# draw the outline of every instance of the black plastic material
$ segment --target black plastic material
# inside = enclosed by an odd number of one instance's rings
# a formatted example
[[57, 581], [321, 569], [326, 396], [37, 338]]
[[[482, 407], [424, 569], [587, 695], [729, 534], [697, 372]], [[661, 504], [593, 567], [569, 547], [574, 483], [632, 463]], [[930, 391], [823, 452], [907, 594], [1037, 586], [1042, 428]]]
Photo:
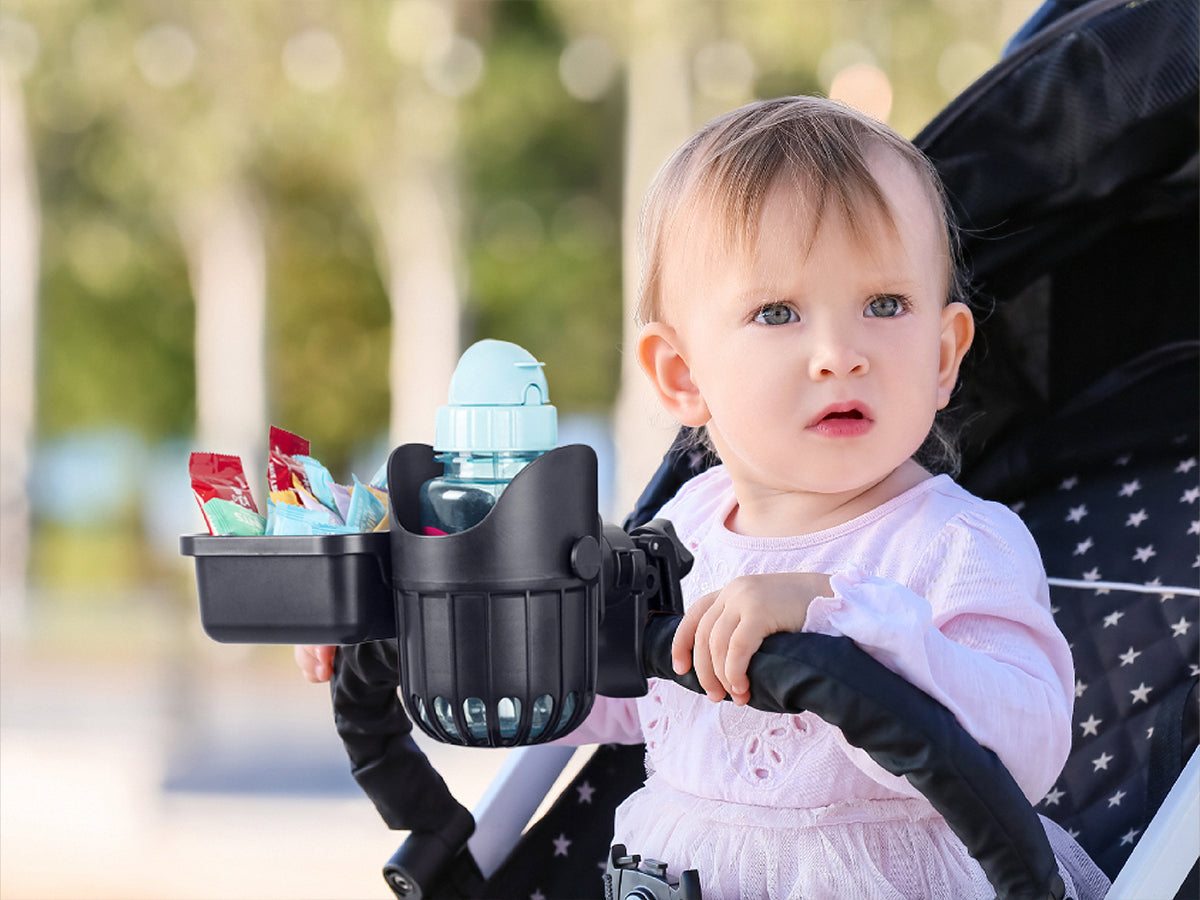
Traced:
[[384, 878], [397, 896], [411, 900], [436, 896], [441, 898], [477, 896], [484, 880], [465, 845], [476, 825], [469, 811], [455, 800], [445, 782], [410, 736], [412, 725], [397, 695], [398, 679], [397, 643], [388, 639], [339, 648], [335, 656], [331, 690], [335, 724], [350, 760], [352, 775], [390, 828], [412, 832], [384, 868]]
[[[404, 841], [384, 867], [383, 872], [385, 880], [399, 900], [441, 900], [479, 898], [485, 884], [483, 876], [465, 844], [470, 831], [446, 837], [439, 834], [414, 832]], [[435, 862], [447, 857], [451, 860], [444, 868], [435, 866]], [[473, 830], [474, 823], [468, 815], [468, 822]], [[452, 852], [452, 848], [457, 848], [457, 853]]]
[[206, 634], [218, 642], [241, 643], [345, 644], [396, 637], [395, 618], [390, 585], [391, 564], [388, 532], [317, 536], [232, 536], [186, 535], [180, 538], [181, 554], [194, 557], [201, 621]]
[[[394, 450], [387, 465], [392, 514], [391, 548], [404, 701], [419, 728], [442, 742], [471, 746], [512, 746], [544, 742], [566, 733], [584, 720], [594, 701], [597, 665], [597, 632], [601, 611], [601, 582], [595, 556], [602, 532], [596, 497], [597, 466], [594, 451], [583, 445], [560, 446], [534, 461], [514, 478], [481, 523], [458, 534], [428, 536], [421, 533], [417, 492], [421, 484], [441, 471], [430, 446], [410, 443]], [[501, 729], [504, 714], [513, 726]]]
[[597, 693], [611, 697], [639, 697], [645, 694], [648, 686], [643, 667], [643, 630], [647, 616], [650, 612], [670, 612], [682, 615], [684, 610], [680, 583], [693, 564], [692, 556], [677, 538], [672, 523], [664, 519], [655, 519], [627, 533], [615, 525], [604, 525], [601, 553], [603, 572], [603, 608], [599, 636], [599, 670], [597, 678]]
[[[1065, 891], [1051, 847], [1035, 811], [997, 756], [977, 743], [944, 706], [888, 669], [847, 638], [807, 633], [784, 633], [768, 636], [750, 662], [751, 706], [770, 712], [796, 713], [808, 710], [840, 729], [849, 743], [864, 750], [889, 773], [904, 777], [926, 797], [982, 867], [1000, 900], [1062, 900]], [[664, 615], [653, 617], [646, 627], [644, 655], [647, 676], [669, 679], [695, 691], [702, 691], [693, 670], [680, 677], [671, 666], [671, 643], [680, 618]]]
[[698, 871], [693, 869], [683, 871], [675, 884], [670, 881], [667, 864], [659, 860], [643, 859], [637, 854], [629, 854], [623, 844], [615, 844], [610, 850], [604, 876], [605, 897], [611, 900], [703, 900]]

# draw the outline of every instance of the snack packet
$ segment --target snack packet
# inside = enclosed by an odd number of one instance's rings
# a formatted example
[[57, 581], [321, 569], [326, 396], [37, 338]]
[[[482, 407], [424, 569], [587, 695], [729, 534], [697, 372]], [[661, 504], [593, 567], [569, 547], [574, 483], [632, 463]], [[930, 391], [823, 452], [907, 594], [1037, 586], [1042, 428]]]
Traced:
[[368, 484], [372, 487], [378, 488], [386, 492], [388, 487], [387, 480], [388, 459], [385, 459], [376, 472]]
[[336, 521], [333, 513], [326, 509], [312, 509], [284, 504], [277, 504], [273, 511], [269, 535], [305, 535], [339, 533], [346, 530], [342, 524]]
[[345, 523], [346, 529], [352, 532], [368, 532], [373, 530], [387, 517], [388, 507], [385, 494], [383, 499], [379, 496], [378, 489], [374, 489], [354, 478], [354, 485], [352, 490], [350, 504]]
[[[262, 519], [254, 502], [241, 460], [235, 455], [211, 453], [191, 453], [189, 459], [189, 471], [193, 491], [211, 534], [262, 534], [262, 530], [257, 531], [223, 530], [233, 528], [253, 528], [257, 519], [238, 515], [220, 505], [209, 506], [211, 501], [218, 500], [240, 507]], [[214, 513], [214, 517], [210, 517], [210, 508]]]
[[[292, 458], [302, 466], [313, 497], [327, 508], [338, 512], [338, 506], [334, 491], [335, 484], [332, 475], [326, 467], [311, 456], [300, 454]], [[340, 517], [344, 519], [344, 513], [339, 513]]]
[[270, 491], [282, 491], [292, 489], [298, 483], [307, 490], [311, 490], [303, 464], [296, 457], [309, 455], [310, 445], [307, 440], [276, 426], [271, 426], [269, 431], [268, 486]]
[[263, 535], [266, 530], [266, 519], [260, 514], [237, 503], [217, 497], [213, 497], [204, 503], [201, 508], [209, 524], [210, 532], [217, 535], [231, 535], [250, 536]]

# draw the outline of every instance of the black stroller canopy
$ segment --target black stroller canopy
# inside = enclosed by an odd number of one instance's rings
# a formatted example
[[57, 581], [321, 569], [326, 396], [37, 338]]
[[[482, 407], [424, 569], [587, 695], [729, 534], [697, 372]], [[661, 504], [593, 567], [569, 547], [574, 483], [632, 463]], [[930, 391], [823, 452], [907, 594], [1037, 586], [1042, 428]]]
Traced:
[[[1136, 430], [1155, 440], [1154, 417], [1196, 417], [1195, 344], [1198, 334], [1197, 81], [1199, 24], [1195, 0], [1155, 0], [1140, 4], [1101, 0], [1083, 5], [1029, 38], [944, 110], [915, 139], [941, 171], [962, 227], [962, 249], [976, 295], [981, 337], [969, 357], [958, 405], [967, 422], [965, 470], [967, 474], [999, 434], [1044, 421], [1105, 379], [1115, 391], [1113, 372], [1130, 365], [1126, 382], [1165, 377], [1164, 368], [1184, 373], [1145, 393], [1173, 402], [1138, 409], [1117, 428], [1123, 441]], [[1012, 492], [1017, 471], [1006, 465], [1007, 491]], [[990, 478], [977, 490], [1001, 489], [1000, 478]]]

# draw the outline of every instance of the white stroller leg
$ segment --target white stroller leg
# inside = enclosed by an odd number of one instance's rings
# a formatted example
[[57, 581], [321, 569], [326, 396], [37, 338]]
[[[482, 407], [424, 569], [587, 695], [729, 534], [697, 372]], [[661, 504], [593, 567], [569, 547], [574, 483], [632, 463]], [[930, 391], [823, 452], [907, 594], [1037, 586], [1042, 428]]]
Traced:
[[510, 750], [502, 765], [473, 812], [477, 827], [468, 842], [468, 848], [485, 878], [491, 877], [515, 846], [524, 829], [578, 748], [571, 746], [549, 745], [519, 746]]
[[1105, 900], [1147, 900], [1174, 897], [1191, 868], [1200, 855], [1200, 750], [1196, 750], [1192, 756], [1114, 882]]

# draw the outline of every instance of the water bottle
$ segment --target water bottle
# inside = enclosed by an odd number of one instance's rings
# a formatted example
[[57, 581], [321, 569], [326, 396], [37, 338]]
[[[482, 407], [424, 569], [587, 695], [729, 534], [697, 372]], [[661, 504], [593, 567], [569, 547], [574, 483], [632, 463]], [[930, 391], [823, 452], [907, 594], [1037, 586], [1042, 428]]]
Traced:
[[556, 408], [549, 403], [548, 386], [540, 362], [518, 345], [497, 340], [483, 340], [472, 345], [462, 356], [450, 381], [449, 402], [436, 412], [434, 449], [445, 473], [422, 484], [419, 494], [421, 525], [426, 535], [456, 534], [477, 524], [485, 517], [511, 479], [538, 456], [555, 447], [557, 440]]

